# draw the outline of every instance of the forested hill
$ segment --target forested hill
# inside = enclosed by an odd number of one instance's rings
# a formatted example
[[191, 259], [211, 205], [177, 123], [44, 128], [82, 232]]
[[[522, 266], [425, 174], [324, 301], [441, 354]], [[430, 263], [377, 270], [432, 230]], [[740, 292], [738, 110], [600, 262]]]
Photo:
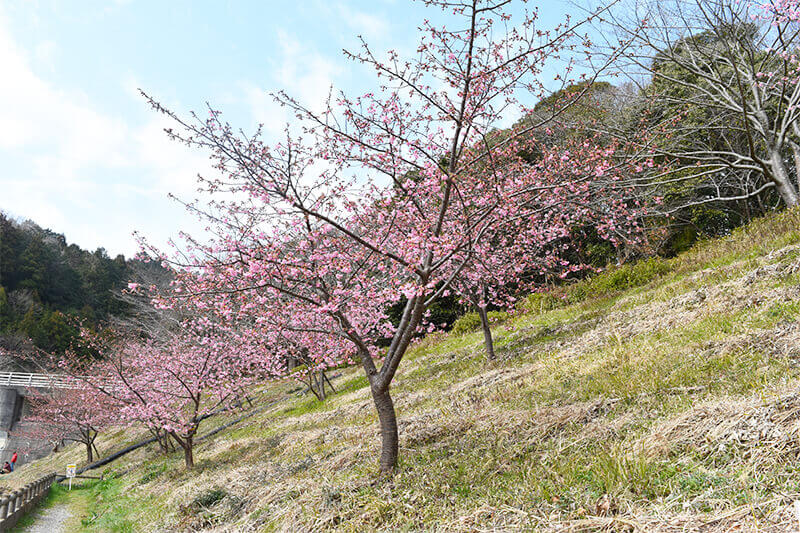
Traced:
[[40, 227], [32, 221], [17, 221], [0, 211], [0, 341], [9, 349], [18, 349], [29, 338], [38, 348], [57, 352], [66, 349], [78, 333], [74, 323], [77, 318], [93, 323], [125, 312], [125, 304], [114, 296], [114, 292], [120, 290], [130, 278], [135, 268], [142, 268], [142, 262], [135, 260], [128, 260], [121, 254], [111, 259], [102, 247], [92, 252], [68, 243], [65, 236]]

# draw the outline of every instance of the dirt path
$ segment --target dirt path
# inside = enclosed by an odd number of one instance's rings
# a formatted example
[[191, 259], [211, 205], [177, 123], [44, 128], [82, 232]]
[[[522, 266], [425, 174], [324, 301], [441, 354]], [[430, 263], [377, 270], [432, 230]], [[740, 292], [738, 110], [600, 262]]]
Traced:
[[62, 504], [50, 508], [37, 511], [34, 517], [35, 523], [24, 530], [24, 533], [63, 533], [65, 530], [65, 523], [71, 517], [70, 512], [67, 506]]

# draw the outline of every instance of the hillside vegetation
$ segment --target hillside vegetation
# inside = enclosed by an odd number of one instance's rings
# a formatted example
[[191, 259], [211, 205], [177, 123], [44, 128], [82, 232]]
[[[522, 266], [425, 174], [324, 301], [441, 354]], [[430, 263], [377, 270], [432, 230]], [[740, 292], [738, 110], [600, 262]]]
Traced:
[[[498, 361], [486, 362], [480, 332], [429, 335], [412, 349], [393, 386], [401, 429], [401, 460], [395, 476], [388, 480], [377, 477], [378, 425], [366, 380], [357, 369], [344, 369], [334, 382], [338, 392], [322, 403], [286, 384], [267, 385], [255, 393], [260, 411], [197, 445], [195, 471], [184, 471], [180, 452], [164, 458], [153, 448], [142, 449], [104, 468], [104, 481], [89, 481], [66, 501], [76, 511], [72, 527], [88, 531], [312, 531], [424, 530], [463, 531], [507, 530], [632, 531], [787, 531], [798, 527], [792, 504], [800, 495], [797, 466], [799, 420], [800, 211], [792, 210], [759, 220], [722, 239], [704, 242], [672, 260], [654, 259], [617, 268], [562, 289], [553, 296], [536, 295], [521, 303], [517, 316], [495, 315]], [[72, 447], [1, 479], [11, 487], [82, 458], [82, 448]], [[98, 448], [106, 454], [141, 436], [121, 430], [100, 437]], [[227, 421], [221, 416], [209, 428]]]
[[102, 247], [92, 252], [68, 243], [64, 235], [40, 227], [30, 220], [20, 222], [0, 211], [0, 349], [5, 348], [14, 354], [30, 350], [31, 346], [50, 352], [60, 353], [80, 342], [78, 321], [89, 325], [125, 315], [129, 306], [119, 298], [118, 294], [129, 280], [140, 278], [143, 271], [160, 272], [159, 266], [118, 255], [112, 259]]

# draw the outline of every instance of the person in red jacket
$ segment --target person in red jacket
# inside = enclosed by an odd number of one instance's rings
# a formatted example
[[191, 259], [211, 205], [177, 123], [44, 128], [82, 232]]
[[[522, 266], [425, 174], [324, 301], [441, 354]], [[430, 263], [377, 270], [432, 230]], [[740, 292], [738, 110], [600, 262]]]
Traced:
[[11, 458], [11, 464], [10, 462], [11, 467], [11, 471], [13, 471], [18, 457], [16, 452], [14, 452]]

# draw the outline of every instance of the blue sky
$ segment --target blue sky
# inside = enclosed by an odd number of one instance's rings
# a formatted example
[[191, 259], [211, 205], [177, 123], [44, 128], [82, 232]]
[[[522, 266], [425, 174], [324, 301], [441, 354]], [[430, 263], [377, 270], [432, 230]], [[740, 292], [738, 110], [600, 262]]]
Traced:
[[[166, 196], [171, 192], [187, 200], [194, 197], [195, 174], [208, 171], [207, 156], [167, 140], [161, 129], [170, 124], [150, 110], [136, 90], [140, 87], [180, 113], [202, 109], [208, 101], [232, 122], [247, 129], [264, 122], [267, 132], [279, 132], [290, 117], [270, 100], [269, 92], [284, 89], [311, 105], [325, 97], [331, 84], [352, 93], [368, 90], [371, 72], [342, 58], [341, 48], [356, 48], [359, 33], [378, 49], [413, 49], [419, 22], [425, 17], [439, 17], [419, 3], [406, 0], [340, 1], [143, 1], [135, 0], [100, 1], [11, 0], [0, 3], [0, 161], [0, 209], [18, 218], [30, 218], [88, 249], [104, 247], [110, 255], [135, 253], [134, 229], [161, 245], [181, 229], [199, 233], [202, 227]], [[566, 2], [539, 2], [543, 28], [557, 24], [568, 9]]]

